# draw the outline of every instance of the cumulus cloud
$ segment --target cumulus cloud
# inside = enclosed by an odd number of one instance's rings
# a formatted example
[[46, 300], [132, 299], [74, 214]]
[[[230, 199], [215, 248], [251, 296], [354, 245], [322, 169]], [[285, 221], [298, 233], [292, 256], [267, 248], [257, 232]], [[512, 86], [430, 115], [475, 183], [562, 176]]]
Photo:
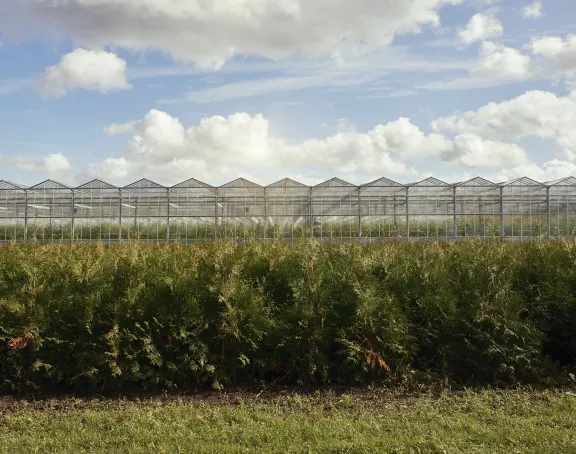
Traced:
[[503, 169], [493, 177], [493, 181], [508, 181], [513, 179], [527, 176], [537, 181], [544, 182], [553, 181], [558, 179], [576, 175], [576, 163], [556, 159], [546, 162], [542, 165], [530, 162], [507, 169]]
[[536, 1], [531, 4], [526, 6], [523, 10], [523, 17], [526, 19], [534, 19], [538, 18], [542, 16], [542, 6], [543, 6], [541, 1]]
[[459, 133], [471, 133], [487, 138], [506, 138], [518, 140], [525, 137], [536, 137], [554, 140], [564, 151], [566, 159], [576, 162], [576, 130], [574, 126], [576, 122], [576, 90], [565, 96], [559, 96], [553, 93], [541, 91], [530, 91], [518, 97], [499, 103], [492, 102], [475, 111], [460, 113], [440, 118], [432, 122], [433, 128], [437, 131], [451, 131]]
[[[110, 45], [137, 51], [157, 50], [172, 55], [175, 59], [196, 62], [200, 67], [217, 68], [235, 54], [256, 55], [273, 59], [281, 59], [298, 52], [311, 55], [331, 54], [338, 58], [349, 53], [356, 53], [389, 45], [397, 34], [418, 33], [424, 26], [437, 27], [440, 22], [438, 10], [446, 5], [459, 4], [462, 0], [367, 0], [335, 2], [328, 0], [241, 0], [223, 0], [207, 2], [203, 0], [61, 0], [15, 0], [4, 7], [10, 11], [12, 17], [20, 16], [20, 24], [29, 24], [26, 31], [0, 19], [0, 25], [10, 33], [19, 35], [59, 31], [65, 36], [92, 48], [101, 48]], [[10, 17], [5, 9], [4, 16]]]
[[42, 174], [46, 177], [66, 184], [74, 184], [73, 167], [68, 160], [66, 156], [61, 153], [56, 153], [47, 155], [35, 161], [31, 161], [27, 158], [22, 156], [6, 156], [2, 157], [1, 162], [6, 165], [14, 167], [20, 170]]
[[503, 34], [504, 29], [501, 22], [492, 11], [475, 14], [469, 21], [467, 25], [459, 31], [459, 36], [462, 42], [466, 44], [470, 44], [479, 41], [483, 41], [489, 39], [501, 37]]
[[[261, 115], [250, 115], [246, 113], [237, 113], [227, 117], [217, 116], [202, 119], [199, 124], [186, 128], [179, 119], [159, 110], [151, 110], [143, 119], [123, 124], [110, 125], [105, 129], [108, 134], [132, 132], [132, 136], [124, 150], [126, 161], [121, 163], [122, 168], [129, 170], [150, 168], [167, 175], [176, 172], [182, 175], [206, 172], [216, 180], [243, 166], [253, 166], [271, 169], [294, 168], [299, 165], [316, 165], [340, 172], [368, 171], [375, 167], [382, 172], [404, 174], [410, 171], [405, 164], [390, 154], [402, 152], [411, 143], [420, 145], [428, 139], [418, 128], [401, 119], [398, 126], [391, 124], [381, 128], [377, 127], [368, 133], [357, 133], [353, 127], [341, 127], [336, 134], [322, 140], [309, 140], [293, 145], [282, 139], [271, 135], [269, 121]], [[101, 170], [106, 168], [95, 166], [92, 171]]]
[[[292, 143], [271, 134], [269, 121], [264, 116], [238, 113], [226, 117], [216, 116], [202, 119], [198, 124], [187, 127], [177, 118], [165, 112], [153, 109], [141, 120], [112, 124], [104, 129], [107, 134], [126, 134], [130, 136], [120, 155], [89, 164], [77, 171], [77, 182], [98, 177], [120, 185], [139, 178], [146, 177], [164, 184], [174, 184], [194, 176], [215, 184], [222, 183], [241, 176], [266, 184], [286, 176], [308, 183], [318, 183], [322, 178], [317, 175], [336, 174], [355, 183], [365, 182], [374, 174], [414, 180], [422, 179], [426, 175], [416, 169], [424, 162], [443, 162], [466, 168], [479, 168], [517, 166], [507, 171], [512, 173], [527, 169], [535, 175], [534, 165], [520, 146], [498, 140], [488, 139], [472, 132], [460, 132], [453, 140], [437, 132], [427, 134], [407, 118], [377, 125], [367, 132], [361, 132], [352, 124], [342, 119], [335, 133], [324, 138]], [[29, 162], [23, 158], [9, 158], [2, 162], [21, 169], [45, 174], [51, 178], [66, 182], [72, 181], [73, 168], [63, 154], [48, 155], [37, 162]], [[466, 129], [463, 123], [446, 117], [438, 120], [438, 126]], [[547, 174], [551, 174], [554, 167], [550, 164]]]
[[482, 139], [471, 134], [463, 134], [451, 140], [438, 133], [426, 134], [407, 118], [377, 125], [368, 132], [359, 132], [353, 124], [342, 120], [336, 133], [322, 139], [311, 139], [292, 144], [282, 138], [271, 135], [269, 120], [262, 116], [239, 113], [226, 117], [216, 116], [202, 119], [199, 124], [185, 127], [179, 119], [163, 111], [151, 110], [143, 119], [122, 124], [112, 124], [104, 130], [109, 134], [132, 134], [120, 158], [110, 158], [87, 168], [88, 175], [113, 180], [124, 180], [130, 175], [135, 177], [152, 174], [163, 181], [174, 181], [194, 175], [203, 175], [206, 180], [217, 181], [237, 177], [239, 173], [248, 168], [272, 179], [288, 174], [299, 175], [301, 180], [314, 181], [312, 177], [303, 175], [299, 169], [324, 169], [325, 173], [334, 173], [348, 176], [354, 182], [354, 175], [414, 175], [418, 174], [411, 163], [425, 159], [437, 159], [466, 167], [489, 167], [523, 163], [527, 160], [525, 151], [516, 145]]
[[442, 154], [442, 158], [447, 161], [456, 162], [465, 167], [484, 167], [501, 166], [528, 162], [528, 157], [525, 151], [519, 145], [495, 141], [485, 140], [474, 134], [461, 134], [454, 139], [453, 146], [451, 150]]
[[518, 164], [528, 162], [528, 156], [525, 150], [516, 144], [487, 140], [472, 134], [461, 134], [456, 137], [454, 141], [454, 147], [455, 161], [466, 167], [486, 167], [503, 166], [513, 164]]
[[510, 79], [522, 79], [530, 75], [530, 67], [531, 61], [530, 57], [517, 50], [494, 42], [487, 41], [482, 43], [479, 63], [476, 72], [485, 75], [499, 78]]
[[112, 91], [130, 89], [131, 85], [127, 83], [125, 74], [127, 65], [125, 61], [111, 52], [96, 50], [77, 49], [63, 56], [58, 64], [47, 68], [38, 84], [38, 90], [41, 95], [47, 97], [62, 97], [69, 91], [79, 88], [96, 91], [106, 94]]
[[552, 65], [553, 69], [565, 77], [572, 77], [576, 79], [576, 34], [568, 34], [565, 38], [558, 36], [547, 36], [533, 39], [529, 46], [533, 54], [548, 60], [548, 65]]
[[570, 34], [564, 38], [556, 36], [551, 36], [533, 39], [531, 43], [531, 49], [534, 54], [544, 57], [552, 61], [559, 68], [563, 70], [576, 70], [576, 35]]

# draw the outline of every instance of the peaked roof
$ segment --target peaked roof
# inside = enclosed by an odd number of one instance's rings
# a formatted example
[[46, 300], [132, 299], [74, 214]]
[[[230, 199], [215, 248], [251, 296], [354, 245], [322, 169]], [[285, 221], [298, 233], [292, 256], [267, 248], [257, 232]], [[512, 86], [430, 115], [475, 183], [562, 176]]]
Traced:
[[395, 181], [389, 179], [384, 177], [383, 177], [368, 183], [361, 185], [364, 187], [404, 187], [404, 185]]
[[354, 187], [356, 186], [351, 183], [347, 182], [338, 178], [334, 177], [335, 178], [330, 179], [315, 186], [315, 187], [319, 188], [338, 187]]
[[408, 186], [415, 187], [450, 187], [451, 185], [443, 181], [437, 179], [433, 177], [429, 177], [421, 181], [409, 184]]
[[118, 189], [117, 187], [98, 179], [95, 179], [82, 185], [77, 188], [78, 189]]
[[563, 178], [544, 183], [547, 186], [576, 186], [576, 178], [575, 178], [571, 176], [569, 177]]
[[214, 187], [210, 185], [199, 180], [192, 178], [172, 186], [172, 188], [182, 188], [186, 189], [186, 188], [190, 189], [205, 188], [212, 188]]
[[308, 188], [308, 186], [289, 178], [285, 178], [281, 180], [267, 186], [267, 188]]
[[503, 186], [531, 186], [544, 187], [544, 184], [543, 184], [532, 179], [527, 177], [522, 177], [520, 178], [514, 179], [506, 182], [500, 183]]
[[70, 190], [71, 188], [63, 184], [56, 181], [52, 180], [49, 179], [42, 182], [28, 189], [35, 190], [54, 190], [63, 189]]
[[20, 190], [25, 189], [24, 187], [15, 183], [8, 181], [4, 180], [0, 180], [0, 190], [14, 190], [12, 189]]
[[243, 178], [239, 178], [237, 179], [232, 181], [221, 186], [219, 187], [224, 188], [263, 188], [263, 187], [255, 183], [250, 181]]
[[483, 178], [479, 177], [475, 177], [465, 181], [456, 183], [454, 186], [463, 187], [498, 187], [498, 184], [492, 182]]
[[139, 180], [124, 187], [124, 189], [151, 189], [149, 188], [158, 189], [166, 189], [165, 187], [159, 184], [149, 180], [145, 178]]

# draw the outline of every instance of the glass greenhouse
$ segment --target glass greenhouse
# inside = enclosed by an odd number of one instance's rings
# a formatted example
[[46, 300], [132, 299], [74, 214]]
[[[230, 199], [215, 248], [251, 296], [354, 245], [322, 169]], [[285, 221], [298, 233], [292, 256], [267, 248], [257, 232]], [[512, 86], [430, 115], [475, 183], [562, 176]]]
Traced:
[[405, 185], [384, 177], [360, 186], [335, 178], [311, 187], [290, 179], [285, 179], [263, 187], [241, 177], [218, 188], [193, 178], [168, 188], [145, 178], [122, 188], [95, 179], [75, 188], [50, 180], [28, 187], [0, 179], [0, 242], [4, 244], [29, 241], [50, 242], [114, 242], [130, 240], [179, 242], [186, 243], [218, 239], [246, 240], [251, 239], [292, 241], [299, 238], [310, 237], [328, 241], [455, 241], [467, 238], [501, 238], [508, 241], [526, 241], [538, 237], [556, 238], [576, 235], [576, 177], [542, 183], [526, 177], [497, 184], [479, 177], [452, 184], [433, 178]]

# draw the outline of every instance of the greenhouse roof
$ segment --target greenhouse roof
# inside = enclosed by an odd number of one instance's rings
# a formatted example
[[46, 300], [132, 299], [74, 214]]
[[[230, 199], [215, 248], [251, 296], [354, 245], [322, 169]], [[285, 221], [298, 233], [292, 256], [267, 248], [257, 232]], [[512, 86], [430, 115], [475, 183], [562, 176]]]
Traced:
[[35, 190], [70, 190], [71, 188], [63, 184], [56, 181], [52, 180], [49, 179], [42, 182], [28, 189]]
[[173, 186], [172, 185], [172, 189], [197, 189], [202, 188], [209, 189], [213, 189], [214, 187], [197, 179], [191, 178], [187, 180]]
[[239, 178], [237, 179], [232, 181], [221, 186], [219, 187], [224, 188], [263, 188], [262, 186], [250, 181], [243, 178]]
[[285, 178], [281, 180], [267, 186], [267, 188], [308, 188], [308, 186], [289, 178]]
[[356, 186], [351, 183], [347, 182], [338, 178], [335, 177], [314, 186], [317, 188], [341, 187], [354, 187]]
[[547, 186], [576, 186], [576, 178], [575, 178], [571, 176], [569, 177], [568, 177], [544, 183]]
[[407, 186], [414, 187], [450, 187], [451, 185], [445, 182], [440, 180], [433, 177], [430, 177], [426, 179], [418, 182], [408, 184]]
[[101, 189], [99, 190], [106, 189], [119, 189], [119, 188], [115, 186], [101, 180], [97, 179], [95, 179], [80, 186], [75, 189]]
[[461, 182], [455, 183], [454, 186], [461, 187], [499, 187], [499, 185], [483, 178], [479, 177], [477, 177]]
[[383, 177], [368, 183], [361, 185], [364, 187], [404, 187], [404, 185], [395, 181], [389, 179], [384, 177]]
[[145, 178], [142, 178], [144, 179], [139, 180], [124, 187], [123, 189], [165, 189], [165, 187], [159, 184], [149, 180]]
[[506, 182], [500, 183], [501, 186], [508, 187], [518, 187], [527, 186], [544, 187], [544, 184], [527, 177], [522, 177], [520, 178], [514, 179]]
[[0, 180], [0, 190], [20, 190], [25, 189], [25, 187], [21, 185], [19, 185], [10, 181], [2, 180]]

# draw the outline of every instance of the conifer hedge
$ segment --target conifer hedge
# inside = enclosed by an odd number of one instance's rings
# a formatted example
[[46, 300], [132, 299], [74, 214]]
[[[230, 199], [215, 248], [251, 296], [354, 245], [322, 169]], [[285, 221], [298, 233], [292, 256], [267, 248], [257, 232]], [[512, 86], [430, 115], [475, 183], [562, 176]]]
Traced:
[[539, 241], [521, 244], [473, 241], [443, 244], [330, 244], [304, 240], [292, 246], [281, 242], [243, 244], [221, 242], [192, 245], [29, 245], [0, 247], [0, 392], [64, 390], [117, 391], [132, 389], [191, 389], [252, 385], [281, 380], [283, 384], [306, 385], [406, 384], [430, 380], [469, 385], [481, 384], [550, 383], [563, 379], [576, 370], [576, 241]]

